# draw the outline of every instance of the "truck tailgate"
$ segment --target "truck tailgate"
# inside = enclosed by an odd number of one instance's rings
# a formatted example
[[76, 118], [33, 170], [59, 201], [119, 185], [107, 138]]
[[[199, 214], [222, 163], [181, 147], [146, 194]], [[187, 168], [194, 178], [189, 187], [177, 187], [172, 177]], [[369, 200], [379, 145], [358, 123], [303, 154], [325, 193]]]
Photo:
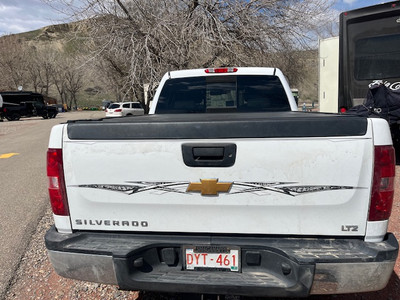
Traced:
[[177, 232], [296, 235], [361, 236], [365, 234], [372, 176], [373, 147], [372, 130], [368, 120], [359, 117], [316, 114], [280, 113], [274, 114], [175, 116], [158, 116], [109, 120], [71, 122], [65, 126], [63, 141], [64, 168], [71, 221], [73, 230]]

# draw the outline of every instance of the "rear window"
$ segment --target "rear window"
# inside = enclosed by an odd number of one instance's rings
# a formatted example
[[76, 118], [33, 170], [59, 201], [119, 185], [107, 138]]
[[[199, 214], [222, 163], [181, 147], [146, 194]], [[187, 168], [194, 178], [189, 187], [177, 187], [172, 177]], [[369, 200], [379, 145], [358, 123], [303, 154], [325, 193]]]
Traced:
[[400, 34], [392, 35], [366, 38], [356, 41], [355, 46], [355, 78], [358, 80], [369, 80], [400, 77]]
[[170, 79], [166, 82], [160, 95], [156, 110], [156, 114], [169, 113], [198, 113], [221, 112], [232, 112], [230, 111], [245, 112], [280, 111], [290, 111], [290, 106], [284, 89], [278, 77], [274, 76], [260, 75], [244, 75], [242, 76], [221, 76], [199, 77]]
[[120, 107], [120, 104], [112, 104], [107, 108], [111, 109], [115, 109]]

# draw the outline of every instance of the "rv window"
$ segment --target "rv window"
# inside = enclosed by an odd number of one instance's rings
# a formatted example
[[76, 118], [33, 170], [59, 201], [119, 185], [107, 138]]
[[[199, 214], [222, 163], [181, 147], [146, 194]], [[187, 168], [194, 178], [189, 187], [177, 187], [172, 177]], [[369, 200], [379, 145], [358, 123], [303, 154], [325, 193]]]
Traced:
[[356, 41], [355, 46], [355, 63], [354, 73], [356, 80], [373, 80], [400, 77], [400, 34], [392, 35], [366, 38]]

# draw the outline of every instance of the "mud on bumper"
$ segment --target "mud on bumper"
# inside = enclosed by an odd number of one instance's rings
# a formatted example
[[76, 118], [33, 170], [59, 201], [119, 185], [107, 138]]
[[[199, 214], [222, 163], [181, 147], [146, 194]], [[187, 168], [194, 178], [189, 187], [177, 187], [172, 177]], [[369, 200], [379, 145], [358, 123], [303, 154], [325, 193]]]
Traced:
[[[375, 291], [385, 287], [392, 273], [398, 251], [398, 243], [394, 235], [388, 234], [381, 243], [368, 243], [358, 239], [273, 238], [265, 237], [232, 236], [137, 234], [124, 234], [81, 232], [70, 234], [59, 234], [53, 226], [46, 234], [45, 240], [51, 262], [57, 273], [64, 277], [82, 280], [119, 285], [121, 289], [173, 292], [244, 295], [248, 296], [305, 297], [311, 294], [330, 294]], [[184, 245], [219, 245], [241, 247], [241, 272], [192, 271], [184, 269], [183, 249]]]

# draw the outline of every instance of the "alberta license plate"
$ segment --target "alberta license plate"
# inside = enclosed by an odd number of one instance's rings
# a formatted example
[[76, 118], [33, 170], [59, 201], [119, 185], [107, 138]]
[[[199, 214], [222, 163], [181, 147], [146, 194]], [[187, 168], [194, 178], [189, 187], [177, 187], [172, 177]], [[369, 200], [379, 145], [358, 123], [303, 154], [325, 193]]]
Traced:
[[187, 270], [216, 270], [227, 271], [240, 272], [240, 249], [237, 247], [211, 246], [186, 246], [184, 248], [185, 266]]

